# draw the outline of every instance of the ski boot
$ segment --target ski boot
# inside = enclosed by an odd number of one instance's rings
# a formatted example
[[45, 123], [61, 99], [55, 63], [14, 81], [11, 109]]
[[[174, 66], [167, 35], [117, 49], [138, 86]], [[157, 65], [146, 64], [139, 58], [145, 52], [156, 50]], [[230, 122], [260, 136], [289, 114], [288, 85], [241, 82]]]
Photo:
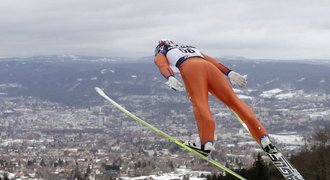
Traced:
[[261, 144], [260, 144], [263, 150], [268, 154], [275, 154], [279, 152], [277, 148], [272, 144], [268, 136], [266, 135], [267, 136], [263, 136], [261, 139]]
[[198, 141], [184, 141], [183, 143], [187, 146], [203, 155], [206, 157], [208, 157], [213, 149], [214, 150], [215, 150], [214, 146], [212, 142], [207, 142], [206, 144], [202, 144]]

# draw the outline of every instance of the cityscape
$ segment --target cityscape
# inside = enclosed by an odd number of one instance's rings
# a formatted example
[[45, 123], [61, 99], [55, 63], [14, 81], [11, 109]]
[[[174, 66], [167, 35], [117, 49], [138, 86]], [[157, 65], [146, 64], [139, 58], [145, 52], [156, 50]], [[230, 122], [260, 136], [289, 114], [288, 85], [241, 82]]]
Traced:
[[[170, 0], [160, 3], [153, 1], [73, 0], [6, 0], [1, 2], [0, 38], [0, 180], [232, 180], [237, 179], [260, 180], [289, 180], [293, 179], [320, 180], [330, 180], [330, 1], [288, 0], [281, 1], [243, 0], [180, 1]], [[240, 103], [235, 105], [237, 98], [225, 97], [228, 89], [226, 79], [236, 94], [252, 111]], [[208, 105], [199, 102], [198, 94], [206, 91], [204, 87], [198, 92], [199, 84], [209, 88]], [[213, 119], [203, 115], [204, 111], [212, 112], [215, 128], [202, 123]], [[206, 129], [215, 130], [212, 152], [208, 153], [209, 143], [213, 135]], [[221, 70], [217, 74], [215, 67], [211, 68], [201, 59], [209, 61]], [[109, 101], [98, 93], [100, 89], [115, 102]], [[199, 58], [199, 62], [189, 64], [189, 57]], [[180, 82], [184, 85], [180, 70], [189, 86], [181, 88]], [[198, 146], [196, 151], [185, 145], [194, 143]], [[211, 94], [215, 94], [231, 107], [227, 106]], [[267, 131], [255, 122], [255, 116]], [[199, 129], [204, 142], [200, 145]], [[199, 148], [210, 156], [204, 157]], [[179, 66], [188, 61], [187, 67]], [[191, 100], [198, 102], [192, 106]], [[167, 72], [175, 77], [168, 77]], [[194, 114], [200, 118], [196, 121]]]
[[[102, 87], [107, 94], [136, 115], [168, 134], [178, 139], [185, 140], [197, 138], [197, 131], [191, 105], [184, 92], [175, 92], [167, 89], [160, 74], [154, 74], [149, 77], [150, 81], [148, 93], [140, 93], [126, 95], [124, 90], [112, 87], [124, 87], [133, 90], [147, 80], [138, 78], [141, 74], [135, 73], [115, 82], [116, 86], [111, 86], [111, 83], [95, 78], [89, 85], [89, 103], [83, 106], [75, 106], [35, 96], [9, 94], [12, 89], [24, 89], [25, 85], [21, 83], [10, 81], [0, 83], [0, 126], [1, 133], [0, 150], [0, 177], [12, 179], [99, 179], [119, 178], [124, 179], [181, 179], [187, 177], [191, 179], [202, 179], [211, 174], [224, 173], [216, 168], [145, 127], [125, 115], [92, 91], [95, 85]], [[289, 157], [304, 148], [308, 147], [311, 134], [321, 128], [329, 126], [330, 118], [330, 95], [327, 90], [321, 91], [315, 91], [278, 86], [278, 88], [261, 89], [249, 87], [242, 90], [234, 89], [238, 96], [246, 102], [253, 110], [262, 123], [268, 130], [272, 139], [285, 156]], [[216, 121], [216, 149], [212, 154], [212, 158], [232, 169], [250, 168], [259, 152], [266, 161], [267, 156], [236, 119], [229, 109], [210, 95], [210, 106]], [[98, 72], [114, 73], [120, 71], [114, 68], [100, 68]], [[318, 82], [322, 84], [330, 80], [325, 79]], [[96, 76], [90, 75], [91, 79]]]

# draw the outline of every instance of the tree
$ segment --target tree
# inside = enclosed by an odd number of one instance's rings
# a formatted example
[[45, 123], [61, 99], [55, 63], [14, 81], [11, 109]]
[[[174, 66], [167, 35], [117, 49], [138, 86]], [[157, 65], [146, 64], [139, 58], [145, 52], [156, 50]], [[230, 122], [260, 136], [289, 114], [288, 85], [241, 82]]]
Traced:
[[[6, 173], [3, 175], [3, 179], [5, 180], [9, 180], [8, 175], [8, 173]], [[0, 179], [1, 179], [1, 178], [0, 177]]]
[[190, 180], [189, 175], [184, 175], [183, 178], [183, 180], [189, 180], [189, 178]]
[[265, 162], [263, 161], [260, 153], [258, 153], [255, 161], [252, 168], [249, 170], [247, 175], [248, 175], [247, 179], [257, 179], [268, 180], [269, 178], [269, 174], [268, 176], [269, 170], [269, 169]]
[[58, 161], [58, 166], [63, 167], [64, 163], [64, 162], [60, 157]]
[[314, 143], [310, 149], [305, 149], [296, 155], [291, 158], [292, 163], [302, 175], [305, 179], [310, 179], [325, 180], [330, 179], [330, 147], [329, 143], [330, 139], [329, 131], [330, 132], [329, 128], [326, 128], [322, 129], [318, 130], [320, 131], [315, 132], [312, 139]]
[[46, 164], [43, 158], [40, 162], [40, 166], [46, 166]]
[[173, 161], [170, 161], [169, 164], [170, 169], [173, 171], [175, 169]]
[[316, 142], [316, 146], [319, 146], [317, 145], [324, 147], [327, 145], [330, 140], [330, 130], [327, 126], [326, 128], [321, 129], [314, 134], [313, 137], [313, 138]]
[[27, 162], [27, 166], [33, 166], [35, 161], [33, 160], [28, 160]]
[[[300, 153], [291, 156], [289, 160], [297, 169], [305, 179], [325, 180], [329, 180], [330, 178], [330, 128], [327, 127], [318, 131], [314, 133], [313, 138], [313, 143], [311, 148], [307, 148], [303, 149]], [[282, 180], [283, 176], [279, 172], [272, 163], [266, 164], [262, 159], [259, 152], [252, 167], [248, 169], [244, 169], [236, 170], [235, 172], [248, 179], [259, 180]], [[211, 180], [215, 179], [220, 180], [228, 180], [237, 179], [228, 174], [225, 176], [220, 175], [215, 177], [216, 176], [206, 175], [207, 180]]]
[[84, 179], [88, 179], [88, 178], [92, 171], [90, 167], [90, 165], [88, 165], [86, 171], [85, 176], [84, 174]]

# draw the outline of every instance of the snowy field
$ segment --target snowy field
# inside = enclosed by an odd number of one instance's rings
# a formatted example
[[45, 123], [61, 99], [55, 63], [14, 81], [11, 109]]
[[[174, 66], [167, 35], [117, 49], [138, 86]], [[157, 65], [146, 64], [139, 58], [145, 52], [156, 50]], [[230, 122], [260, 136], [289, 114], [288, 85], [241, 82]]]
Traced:
[[186, 179], [188, 175], [189, 177], [189, 179], [192, 180], [206, 180], [206, 178], [198, 178], [201, 177], [203, 175], [204, 177], [208, 175], [211, 175], [211, 172], [205, 171], [192, 171], [184, 166], [178, 168], [173, 172], [161, 174], [162, 175], [156, 175], [144, 176], [129, 178], [131, 177], [121, 177], [122, 180], [143, 180], [147, 179], [160, 180], [171, 180], [175, 179], [178, 180], [182, 180], [186, 175]]
[[304, 145], [303, 137], [299, 135], [295, 134], [270, 134], [270, 137], [276, 141], [276, 143], [278, 143], [290, 145], [296, 145], [300, 146]]

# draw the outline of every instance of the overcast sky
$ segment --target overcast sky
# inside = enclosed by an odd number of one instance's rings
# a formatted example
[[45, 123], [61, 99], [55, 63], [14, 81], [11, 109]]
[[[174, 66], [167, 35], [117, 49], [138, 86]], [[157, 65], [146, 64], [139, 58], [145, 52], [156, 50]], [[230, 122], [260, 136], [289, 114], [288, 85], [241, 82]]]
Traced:
[[157, 40], [163, 38], [169, 38], [180, 44], [190, 44], [196, 46], [204, 52], [214, 56], [241, 56], [249, 58], [288, 59], [330, 59], [330, 1], [326, 0], [194, 0], [168, 0], [164, 1], [148, 0], [2, 0], [0, 4], [0, 57], [67, 54], [117, 57], [152, 56]]

